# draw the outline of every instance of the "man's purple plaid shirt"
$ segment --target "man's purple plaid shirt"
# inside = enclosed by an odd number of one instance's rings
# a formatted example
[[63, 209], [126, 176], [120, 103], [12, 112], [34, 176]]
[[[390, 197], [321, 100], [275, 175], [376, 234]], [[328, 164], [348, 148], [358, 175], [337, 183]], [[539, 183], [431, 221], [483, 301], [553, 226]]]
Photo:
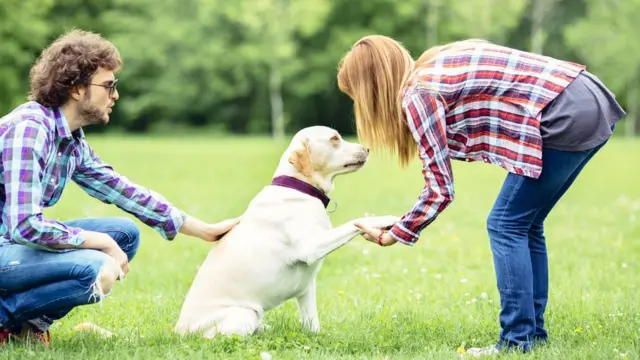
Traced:
[[91, 196], [105, 203], [115, 205], [156, 230], [165, 238], [170, 240], [175, 237], [184, 220], [184, 214], [159, 194], [133, 183], [100, 159], [86, 141], [82, 129], [71, 132], [61, 110], [46, 108], [34, 102], [27, 102], [0, 119], [1, 182], [0, 193], [0, 246], [15, 243], [38, 247], [47, 250], [58, 251], [49, 246], [56, 244], [80, 244], [83, 240], [80, 235], [81, 229], [67, 226], [61, 222], [43, 218], [43, 209], [54, 205], [59, 199], [66, 184], [72, 180]]

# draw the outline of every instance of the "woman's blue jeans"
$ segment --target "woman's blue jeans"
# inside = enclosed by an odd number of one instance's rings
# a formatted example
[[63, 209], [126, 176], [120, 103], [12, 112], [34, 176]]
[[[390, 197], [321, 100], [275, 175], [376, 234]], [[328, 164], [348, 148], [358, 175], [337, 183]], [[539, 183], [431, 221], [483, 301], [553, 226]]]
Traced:
[[[19, 331], [23, 323], [27, 322], [41, 330], [47, 330], [53, 322], [65, 316], [75, 307], [100, 301], [101, 296], [95, 296], [93, 286], [101, 269], [106, 261], [112, 261], [108, 255], [101, 251], [89, 249], [79, 249], [63, 253], [51, 252], [15, 244], [0, 247], [0, 323], [2, 327]], [[67, 221], [67, 225], [109, 234], [128, 256], [130, 262], [139, 248], [140, 234], [135, 222], [127, 218], [92, 218]]]
[[499, 319], [501, 329], [498, 348], [509, 348], [518, 347], [525, 351], [531, 350], [535, 343], [547, 341], [547, 331], [544, 326], [544, 315], [548, 297], [548, 266], [544, 227], [544, 222], [551, 210], [575, 180], [583, 168], [604, 144], [595, 148], [579, 152], [568, 152], [543, 148], [543, 168], [541, 176], [537, 179], [529, 178], [509, 173], [506, 178], [488, 218], [487, 224], [500, 298], [501, 308]]

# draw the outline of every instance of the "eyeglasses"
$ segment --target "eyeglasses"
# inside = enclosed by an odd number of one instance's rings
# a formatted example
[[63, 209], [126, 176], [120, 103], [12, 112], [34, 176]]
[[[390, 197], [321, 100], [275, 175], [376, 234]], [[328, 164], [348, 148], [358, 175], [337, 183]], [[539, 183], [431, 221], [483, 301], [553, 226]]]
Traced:
[[109, 89], [109, 97], [113, 97], [117, 87], [118, 79], [114, 79], [116, 80], [110, 81], [106, 84], [95, 84], [91, 83], [88, 85], [93, 85], [103, 87], [107, 89]]

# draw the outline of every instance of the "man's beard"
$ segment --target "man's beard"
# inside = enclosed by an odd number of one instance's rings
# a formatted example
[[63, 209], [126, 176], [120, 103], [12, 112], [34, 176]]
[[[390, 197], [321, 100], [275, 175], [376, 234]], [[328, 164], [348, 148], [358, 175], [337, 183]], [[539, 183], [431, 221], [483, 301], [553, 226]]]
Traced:
[[83, 100], [79, 104], [78, 111], [79, 115], [86, 123], [90, 125], [95, 124], [101, 124], [106, 125], [108, 121], [105, 115], [105, 111], [101, 110], [90, 103], [90, 95], [86, 94]]

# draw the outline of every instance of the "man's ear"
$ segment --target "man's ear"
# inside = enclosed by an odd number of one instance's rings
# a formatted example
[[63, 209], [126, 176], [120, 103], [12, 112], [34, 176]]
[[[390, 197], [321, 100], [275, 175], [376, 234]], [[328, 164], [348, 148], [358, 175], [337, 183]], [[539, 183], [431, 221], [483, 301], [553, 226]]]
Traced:
[[73, 85], [69, 91], [69, 97], [77, 101], [80, 101], [82, 96], [80, 92], [80, 86], [77, 85]]
[[313, 171], [313, 167], [311, 162], [310, 149], [307, 141], [302, 141], [302, 147], [292, 152], [288, 159], [290, 163], [294, 165], [298, 172], [306, 177], [311, 177]]

